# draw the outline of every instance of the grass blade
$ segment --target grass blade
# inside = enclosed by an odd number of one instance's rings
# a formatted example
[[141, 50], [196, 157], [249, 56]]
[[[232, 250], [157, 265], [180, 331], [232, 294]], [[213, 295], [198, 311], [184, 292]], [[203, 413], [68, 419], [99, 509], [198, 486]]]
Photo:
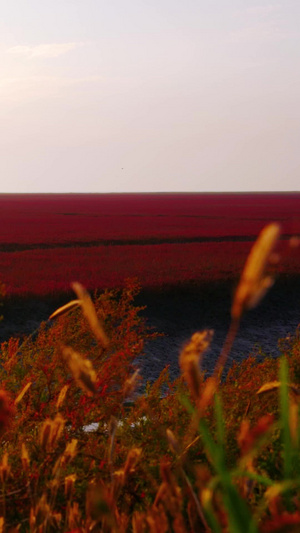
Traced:
[[288, 385], [288, 367], [286, 359], [282, 358], [280, 362], [280, 367], [279, 372], [281, 385], [279, 390], [280, 412], [281, 435], [283, 447], [283, 474], [285, 479], [289, 479], [291, 477], [292, 469], [292, 446], [289, 423], [289, 408]]

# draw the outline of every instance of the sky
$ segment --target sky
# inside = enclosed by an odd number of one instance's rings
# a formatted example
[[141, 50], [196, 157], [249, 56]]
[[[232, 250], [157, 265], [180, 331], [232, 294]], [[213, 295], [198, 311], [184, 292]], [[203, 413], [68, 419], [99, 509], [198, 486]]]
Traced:
[[0, 22], [0, 192], [156, 192], [299, 191], [300, 177], [300, 0], [264, 1], [228, 0], [15, 0], [2, 3]]

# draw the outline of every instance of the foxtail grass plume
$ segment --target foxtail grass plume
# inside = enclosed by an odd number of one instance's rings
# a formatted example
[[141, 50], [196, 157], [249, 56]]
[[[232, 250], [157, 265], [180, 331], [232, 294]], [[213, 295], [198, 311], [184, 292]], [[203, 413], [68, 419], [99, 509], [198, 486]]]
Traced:
[[56, 404], [56, 408], [59, 409], [63, 403], [65, 399], [67, 392], [69, 388], [69, 385], [64, 385], [61, 390], [58, 397]]
[[64, 464], [67, 464], [76, 456], [77, 452], [77, 446], [78, 440], [76, 439], [72, 439], [71, 441], [67, 443], [65, 450], [63, 454], [63, 460]]
[[58, 413], [53, 420], [49, 419], [49, 418], [44, 421], [41, 428], [40, 435], [40, 441], [41, 447], [45, 450], [54, 449], [58, 441], [62, 434], [65, 424], [65, 420]]
[[105, 349], [108, 345], [109, 341], [99, 320], [93, 303], [89, 294], [80, 283], [75, 282], [71, 285], [79, 300], [82, 307], [83, 314], [84, 314], [89, 324], [91, 330], [96, 338], [102, 345]]
[[125, 464], [124, 469], [124, 473], [125, 477], [134, 470], [135, 467], [140, 458], [142, 453], [142, 449], [140, 448], [132, 448], [128, 453]]
[[81, 301], [79, 300], [73, 300], [69, 302], [56, 310], [49, 316], [49, 320], [51, 320], [60, 316], [64, 314], [81, 305]]
[[206, 380], [201, 393], [201, 397], [200, 397], [197, 405], [199, 414], [203, 414], [210, 404], [211, 404], [218, 387], [218, 381], [215, 376], [211, 376]]
[[75, 482], [77, 477], [76, 474], [71, 474], [67, 476], [66, 476], [64, 480], [65, 494], [67, 500], [71, 499], [73, 493], [74, 487]]
[[28, 471], [28, 470], [30, 463], [30, 459], [28, 451], [26, 447], [25, 443], [22, 443], [21, 454], [21, 460], [24, 471]]
[[264, 296], [268, 290], [273, 285], [274, 281], [273, 276], [266, 276], [265, 271], [275, 246], [280, 236], [280, 225], [276, 223], [271, 223], [262, 230], [252, 248], [247, 260], [238, 286], [236, 291], [231, 310], [231, 315], [233, 320], [238, 321], [245, 310], [255, 307]]
[[200, 364], [203, 355], [210, 345], [213, 335], [213, 330], [205, 330], [197, 333], [196, 332], [181, 353], [179, 358], [179, 362], [182, 373], [187, 383], [191, 393], [194, 399], [198, 399], [200, 394], [200, 387], [203, 381], [200, 370]]
[[91, 361], [82, 357], [79, 353], [75, 351], [69, 346], [65, 346], [62, 350], [62, 354], [68, 365], [74, 378], [77, 383], [87, 394], [91, 396], [97, 392], [96, 385], [96, 374], [92, 365]]
[[6, 451], [3, 455], [2, 460], [0, 464], [0, 478], [3, 484], [4, 483], [5, 483], [10, 473], [10, 466], [8, 462], [8, 454]]
[[139, 374], [140, 370], [138, 368], [131, 377], [127, 379], [124, 384], [123, 389], [123, 395], [125, 399], [131, 397], [134, 392], [135, 391], [140, 377]]
[[173, 432], [168, 428], [166, 431], [167, 438], [169, 446], [172, 452], [179, 455], [180, 453], [180, 447], [178, 441], [175, 436]]
[[45, 450], [47, 449], [50, 436], [51, 432], [52, 423], [51, 419], [46, 419], [43, 423], [41, 428], [40, 435], [40, 441], [41, 447]]
[[[33, 515], [34, 519], [33, 522], [35, 527], [37, 526], [41, 526], [44, 522], [46, 520], [49, 518], [51, 510], [49, 505], [47, 501], [47, 497], [45, 493], [44, 493], [33, 511]], [[32, 529], [35, 530], [37, 529]]]

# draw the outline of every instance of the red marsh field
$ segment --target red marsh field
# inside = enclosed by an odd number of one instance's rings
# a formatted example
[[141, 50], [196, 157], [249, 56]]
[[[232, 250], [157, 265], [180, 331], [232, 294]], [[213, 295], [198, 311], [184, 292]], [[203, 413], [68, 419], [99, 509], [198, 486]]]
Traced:
[[151, 287], [236, 278], [241, 269], [252, 243], [259, 232], [270, 221], [279, 221], [282, 226], [282, 240], [281, 244], [282, 260], [279, 267], [281, 273], [299, 274], [299, 248], [292, 251], [288, 245], [290, 236], [300, 234], [300, 193], [280, 194], [269, 193], [265, 194], [133, 194], [63, 195], [0, 195], [0, 278], [7, 288], [8, 294], [45, 294], [68, 290], [71, 281], [78, 280], [91, 289], [122, 285], [125, 277], [137, 276], [144, 287]]

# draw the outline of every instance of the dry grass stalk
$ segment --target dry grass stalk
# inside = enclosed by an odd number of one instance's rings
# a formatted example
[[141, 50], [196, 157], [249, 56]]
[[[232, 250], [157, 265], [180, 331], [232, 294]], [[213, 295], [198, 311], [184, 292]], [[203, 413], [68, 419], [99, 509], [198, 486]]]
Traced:
[[81, 305], [81, 301], [79, 300], [73, 300], [62, 306], [56, 310], [49, 316], [49, 320], [51, 320], [60, 316], [64, 314]]
[[108, 429], [110, 440], [110, 442], [108, 452], [108, 461], [111, 466], [112, 463], [113, 453], [114, 451], [115, 437], [118, 425], [117, 419], [113, 416], [111, 416]]
[[168, 428], [166, 431], [167, 438], [169, 446], [172, 452], [179, 455], [180, 453], [180, 447], [178, 441], [175, 436], [173, 432]]
[[238, 286], [236, 291], [231, 310], [232, 320], [239, 320], [245, 310], [255, 307], [264, 296], [268, 289], [273, 285], [274, 279], [270, 276], [265, 276], [265, 271], [275, 246], [280, 236], [280, 225], [276, 223], [271, 223], [262, 230], [254, 244], [248, 257]]
[[[260, 387], [256, 394], [261, 394], [269, 392], [271, 392], [280, 388], [281, 386], [281, 382], [279, 381], [272, 381], [274, 382], [270, 382], [266, 383]], [[293, 384], [288, 384], [289, 391], [293, 396], [293, 398], [298, 399], [299, 402], [300, 400], [300, 390], [298, 386]]]
[[24, 387], [20, 393], [15, 400], [15, 405], [17, 405], [22, 399], [25, 394], [32, 384], [32, 382], [28, 382]]
[[61, 436], [64, 429], [65, 424], [65, 420], [63, 418], [60, 414], [57, 414], [52, 422], [51, 431], [49, 440], [50, 448], [54, 448]]
[[192, 446], [200, 440], [200, 436], [198, 436], [192, 440], [189, 444], [185, 446], [181, 455], [183, 457], [188, 451]]
[[200, 369], [200, 365], [203, 354], [208, 348], [211, 342], [213, 334], [213, 330], [204, 330], [204, 331], [196, 333], [192, 336], [190, 342], [185, 347], [181, 353], [179, 359], [180, 368], [187, 383], [190, 391], [194, 399], [197, 400], [200, 396], [200, 390], [203, 380]]
[[128, 453], [124, 467], [120, 469], [113, 472], [113, 476], [112, 493], [115, 500], [117, 500], [121, 489], [127, 481], [130, 474], [134, 472], [135, 467], [141, 456], [142, 450], [138, 448], [132, 448]]
[[138, 382], [140, 378], [139, 374], [140, 370], [138, 369], [137, 369], [132, 376], [125, 381], [123, 388], [123, 394], [125, 399], [131, 397], [135, 390], [136, 390]]
[[21, 460], [24, 471], [27, 472], [30, 464], [30, 460], [28, 451], [26, 447], [25, 443], [22, 443], [21, 452]]
[[76, 455], [77, 451], [77, 446], [78, 440], [76, 439], [72, 439], [70, 443], [69, 441], [66, 446], [65, 450], [63, 454], [63, 460], [64, 464], [68, 464]]
[[169, 522], [165, 512], [161, 505], [158, 509], [155, 505], [148, 513], [146, 518], [146, 522], [149, 527], [146, 529], [143, 527], [142, 533], [149, 530], [149, 533], [166, 533], [170, 530], [169, 526]]
[[50, 515], [51, 511], [49, 504], [48, 505], [46, 494], [43, 494], [35, 508], [32, 513], [32, 521], [33, 531], [34, 531], [36, 527], [41, 525], [46, 521], [47, 521]]
[[71, 347], [67, 346], [62, 348], [62, 354], [68, 365], [73, 376], [75, 380], [78, 384], [87, 394], [91, 396], [97, 392], [96, 385], [96, 374], [93, 368], [91, 361], [82, 357], [79, 353], [74, 351]]
[[76, 530], [80, 531], [81, 515], [78, 502], [74, 502], [70, 507], [68, 513], [68, 525], [71, 531], [72, 530]]
[[99, 320], [93, 303], [88, 293], [79, 282], [72, 283], [72, 287], [78, 298], [82, 307], [83, 314], [84, 314], [95, 337], [102, 345], [105, 349], [108, 346], [109, 342], [107, 337], [101, 324]]
[[69, 385], [64, 385], [61, 390], [58, 397], [56, 405], [56, 408], [59, 409], [59, 408], [63, 403], [65, 399], [67, 392], [69, 388]]

